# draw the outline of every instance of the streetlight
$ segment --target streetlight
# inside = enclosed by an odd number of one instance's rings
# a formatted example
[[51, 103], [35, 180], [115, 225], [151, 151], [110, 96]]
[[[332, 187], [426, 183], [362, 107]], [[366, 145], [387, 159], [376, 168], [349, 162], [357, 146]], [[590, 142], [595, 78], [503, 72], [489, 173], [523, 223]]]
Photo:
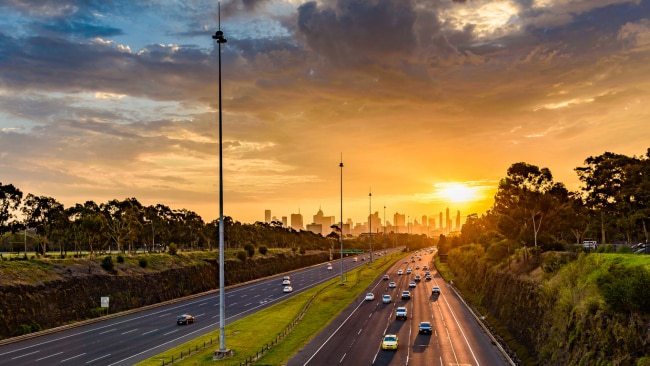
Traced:
[[219, 323], [220, 335], [220, 348], [215, 353], [214, 358], [219, 359], [233, 355], [232, 351], [226, 348], [225, 341], [225, 305], [224, 254], [224, 230], [223, 207], [223, 160], [222, 137], [222, 96], [221, 73], [221, 45], [227, 42], [220, 28], [220, 1], [218, 4], [218, 31], [211, 37], [217, 41], [218, 47], [218, 68], [219, 102], [218, 106], [219, 150], [219, 243], [219, 292], [220, 296], [219, 313], [220, 319]]
[[342, 240], [343, 234], [343, 216], [342, 211], [343, 213], [342, 206], [342, 171], [344, 166], [342, 160], [342, 155], [341, 157], [341, 161], [339, 165], [340, 169], [340, 251], [341, 251], [340, 255], [341, 277], [341, 283], [339, 284], [344, 285], [343, 270], [343, 238]]
[[373, 260], [372, 241], [372, 216], [371, 199], [372, 195], [370, 191], [369, 194], [369, 233], [370, 253], [370, 262], [371, 264]]

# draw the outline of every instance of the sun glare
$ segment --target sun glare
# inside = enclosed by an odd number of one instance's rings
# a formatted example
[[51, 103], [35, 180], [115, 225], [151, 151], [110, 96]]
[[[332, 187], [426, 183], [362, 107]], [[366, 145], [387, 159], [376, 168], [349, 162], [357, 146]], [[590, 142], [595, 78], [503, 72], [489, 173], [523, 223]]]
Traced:
[[449, 202], [468, 202], [476, 199], [476, 195], [474, 189], [465, 185], [455, 183], [447, 185], [441, 189], [441, 196], [447, 198]]

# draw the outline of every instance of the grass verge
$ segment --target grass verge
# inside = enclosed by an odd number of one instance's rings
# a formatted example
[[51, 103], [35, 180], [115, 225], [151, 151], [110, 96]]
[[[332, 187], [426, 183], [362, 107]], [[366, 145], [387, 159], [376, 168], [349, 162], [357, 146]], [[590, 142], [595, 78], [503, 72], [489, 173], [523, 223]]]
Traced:
[[[294, 353], [305, 345], [353, 301], [384, 271], [397, 260], [403, 257], [403, 253], [394, 253], [374, 262], [373, 266], [365, 265], [347, 273], [347, 281], [341, 286], [339, 277], [252, 315], [226, 325], [226, 346], [233, 351], [233, 356], [218, 362], [220, 366], [237, 366], [249, 360], [259, 357], [254, 364], [261, 365], [284, 365]], [[194, 365], [214, 365], [212, 358], [219, 345], [219, 332], [217, 331], [188, 342], [137, 364], [139, 366], [158, 366], [172, 363], [183, 366]], [[300, 321], [294, 322], [302, 312]]]

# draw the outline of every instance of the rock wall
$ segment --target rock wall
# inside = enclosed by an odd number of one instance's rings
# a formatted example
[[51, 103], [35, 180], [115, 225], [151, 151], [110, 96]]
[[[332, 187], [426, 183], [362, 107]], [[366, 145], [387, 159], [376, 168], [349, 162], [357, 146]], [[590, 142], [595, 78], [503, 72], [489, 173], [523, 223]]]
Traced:
[[[207, 291], [219, 288], [219, 270], [217, 261], [207, 261], [202, 264], [156, 272], [124, 275], [118, 275], [105, 271], [97, 271], [93, 274], [72, 276], [63, 279], [43, 282], [31, 285], [21, 284], [3, 286], [0, 298], [0, 339], [11, 337], [67, 324], [100, 316], [104, 311], [100, 306], [101, 297], [109, 296], [109, 312], [115, 313]], [[282, 256], [243, 261], [227, 261], [224, 266], [226, 286], [229, 286], [325, 262], [329, 259], [327, 253], [295, 256]]]

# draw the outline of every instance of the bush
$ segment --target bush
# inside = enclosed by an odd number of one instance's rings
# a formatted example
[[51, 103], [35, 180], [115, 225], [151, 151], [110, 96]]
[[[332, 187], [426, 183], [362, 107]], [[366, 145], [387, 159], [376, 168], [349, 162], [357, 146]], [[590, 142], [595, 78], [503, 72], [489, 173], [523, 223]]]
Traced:
[[147, 258], [143, 257], [140, 257], [138, 261], [141, 268], [146, 268], [148, 264], [148, 262]]
[[263, 245], [259, 247], [258, 250], [261, 255], [266, 255], [268, 251], [268, 248], [265, 246]]
[[253, 257], [253, 256], [255, 252], [255, 248], [253, 244], [249, 243], [247, 243], [244, 247], [244, 249], [247, 253], [249, 257]]
[[177, 255], [178, 249], [176, 244], [175, 243], [171, 243], [169, 246], [168, 250], [170, 255]]
[[305, 248], [301, 246], [300, 249], [299, 253], [304, 255], [306, 253], [306, 249]]
[[101, 266], [107, 271], [112, 271], [114, 267], [114, 264], [111, 256], [106, 256], [102, 261]]
[[246, 261], [248, 253], [244, 250], [240, 250], [237, 254], [237, 258], [241, 260], [242, 261]]
[[118, 254], [117, 257], [117, 262], [120, 263], [124, 263], [125, 259], [123, 255], [122, 254]]

